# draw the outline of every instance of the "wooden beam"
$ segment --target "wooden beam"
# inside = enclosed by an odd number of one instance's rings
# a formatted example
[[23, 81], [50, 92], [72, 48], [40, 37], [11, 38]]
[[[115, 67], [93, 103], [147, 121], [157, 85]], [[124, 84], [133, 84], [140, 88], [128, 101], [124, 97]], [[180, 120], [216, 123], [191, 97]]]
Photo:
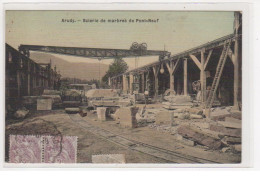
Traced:
[[180, 60], [179, 58], [173, 67], [173, 74], [175, 72]]
[[198, 60], [196, 56], [192, 55], [189, 55], [190, 57], [200, 70], [201, 68], [201, 64], [199, 60]]
[[184, 72], [184, 95], [188, 95], [188, 92], [187, 83], [188, 85], [187, 80], [188, 82], [187, 77], [187, 71], [188, 73], [187, 68], [188, 70], [187, 65], [187, 60], [186, 57], [183, 61], [184, 65], [183, 64], [184, 70], [183, 68]]
[[156, 66], [151, 67], [153, 68], [154, 77], [155, 76], [159, 75], [158, 74], [159, 69], [158, 68], [160, 67]]
[[155, 95], [155, 99], [157, 99], [158, 95], [158, 91], [159, 85], [158, 76], [159, 66], [153, 66], [154, 78], [154, 85]]
[[228, 51], [228, 55], [234, 65], [235, 62], [235, 56], [231, 49], [229, 47]]
[[[171, 60], [170, 62], [166, 62], [166, 65], [169, 73], [172, 74], [173, 73], [172, 66], [173, 64]], [[170, 64], [169, 65], [169, 63], [170, 63]]]
[[211, 57], [213, 50], [214, 49], [211, 49], [208, 54], [206, 61], [204, 65], [204, 70], [205, 70]]
[[168, 70], [171, 75], [175, 73], [173, 72], [175, 72], [180, 60], [179, 58], [175, 64], [171, 61], [168, 63], [167, 61], [166, 65]]

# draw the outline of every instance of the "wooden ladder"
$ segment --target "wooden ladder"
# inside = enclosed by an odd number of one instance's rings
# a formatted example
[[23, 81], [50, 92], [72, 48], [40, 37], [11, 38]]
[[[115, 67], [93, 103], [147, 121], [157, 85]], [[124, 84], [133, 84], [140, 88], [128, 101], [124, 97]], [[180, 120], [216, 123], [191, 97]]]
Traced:
[[215, 96], [219, 83], [223, 70], [227, 57], [231, 43], [231, 40], [229, 40], [225, 42], [222, 53], [219, 60], [216, 71], [215, 75], [211, 88], [209, 95], [207, 99], [205, 107], [206, 109], [210, 109], [212, 107], [215, 97]]

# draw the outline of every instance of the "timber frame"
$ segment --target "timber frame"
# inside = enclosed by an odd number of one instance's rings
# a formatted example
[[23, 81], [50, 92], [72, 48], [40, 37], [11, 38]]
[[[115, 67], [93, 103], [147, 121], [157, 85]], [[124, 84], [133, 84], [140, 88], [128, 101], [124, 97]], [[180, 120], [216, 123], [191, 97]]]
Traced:
[[[204, 105], [207, 99], [206, 89], [206, 73], [209, 63], [213, 60], [220, 59], [212, 56], [216, 55], [222, 52], [224, 44], [228, 41], [231, 41], [231, 47], [227, 50], [229, 51], [228, 55], [234, 66], [234, 75], [233, 92], [234, 98], [233, 103], [234, 109], [238, 109], [239, 105], [241, 102], [241, 64], [241, 60], [242, 34], [240, 34], [241, 22], [241, 15], [239, 12], [235, 12], [234, 30], [234, 34], [231, 34], [209, 42], [194, 48], [185, 51], [156, 62], [131, 70], [119, 75], [110, 78], [111, 88], [119, 88], [118, 85], [113, 84], [120, 78], [125, 78], [122, 83], [123, 91], [126, 93], [133, 93], [132, 83], [133, 83], [132, 75], [141, 75], [141, 79], [140, 83], [143, 85], [142, 88], [147, 88], [147, 77], [145, 81], [145, 76], [151, 75], [146, 71], [152, 71], [154, 82], [154, 95], [155, 99], [158, 95], [158, 74], [162, 66], [167, 68], [169, 75], [169, 81], [170, 85], [169, 89], [175, 91], [174, 84], [175, 79], [176, 75], [176, 71], [179, 67], [183, 66], [183, 94], [185, 95], [189, 94], [187, 88], [187, 73], [189, 69], [187, 67], [187, 63], [189, 60], [193, 62], [199, 71], [200, 73], [199, 79], [201, 84], [201, 103]], [[138, 92], [144, 93], [145, 89], [142, 89]], [[128, 76], [130, 79], [127, 81]], [[126, 84], [124, 82], [128, 82]], [[183, 65], [180, 64], [183, 63]]]

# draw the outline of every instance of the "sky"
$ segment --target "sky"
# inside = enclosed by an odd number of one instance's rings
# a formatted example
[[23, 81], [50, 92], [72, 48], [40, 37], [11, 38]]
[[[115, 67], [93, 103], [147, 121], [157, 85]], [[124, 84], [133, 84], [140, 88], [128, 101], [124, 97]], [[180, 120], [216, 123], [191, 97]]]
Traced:
[[[102, 48], [129, 49], [133, 42], [143, 43], [147, 43], [148, 50], [166, 50], [172, 53], [172, 55], [232, 33], [233, 31], [234, 12], [225, 12], [175, 11], [6, 11], [6, 43], [17, 49], [20, 44], [56, 46], [79, 47]], [[130, 58], [124, 59], [131, 69], [156, 61], [159, 57], [141, 57], [138, 59]], [[66, 56], [62, 55], [56, 55], [70, 62], [85, 62], [98, 63], [97, 60], [79, 57]], [[110, 64], [113, 59], [100, 61], [105, 64]], [[126, 20], [126, 22], [108, 22], [108, 20]], [[88, 20], [98, 20], [98, 22], [83, 22], [83, 19]], [[153, 19], [156, 22], [141, 22], [139, 21]], [[62, 21], [72, 19], [76, 22], [64, 22]], [[100, 22], [102, 18], [107, 22]], [[129, 22], [130, 18], [134, 22]], [[46, 62], [50, 61], [47, 58]]]

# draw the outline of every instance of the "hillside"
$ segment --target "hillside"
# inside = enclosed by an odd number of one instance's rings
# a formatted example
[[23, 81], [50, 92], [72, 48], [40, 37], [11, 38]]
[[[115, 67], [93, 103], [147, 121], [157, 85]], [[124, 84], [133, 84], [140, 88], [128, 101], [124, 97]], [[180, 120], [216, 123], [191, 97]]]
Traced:
[[[35, 62], [40, 63], [48, 63], [51, 58], [52, 64], [52, 69], [56, 64], [57, 69], [63, 77], [77, 78], [81, 79], [85, 79], [89, 80], [94, 79], [99, 79], [99, 64], [91, 63], [86, 63], [80, 62], [82, 63], [75, 63], [69, 62], [59, 57], [57, 57], [53, 55], [45, 53], [33, 52], [35, 53], [31, 53], [30, 58], [34, 60]], [[103, 77], [108, 69], [109, 65], [104, 64], [100, 64], [100, 73], [101, 77]]]

